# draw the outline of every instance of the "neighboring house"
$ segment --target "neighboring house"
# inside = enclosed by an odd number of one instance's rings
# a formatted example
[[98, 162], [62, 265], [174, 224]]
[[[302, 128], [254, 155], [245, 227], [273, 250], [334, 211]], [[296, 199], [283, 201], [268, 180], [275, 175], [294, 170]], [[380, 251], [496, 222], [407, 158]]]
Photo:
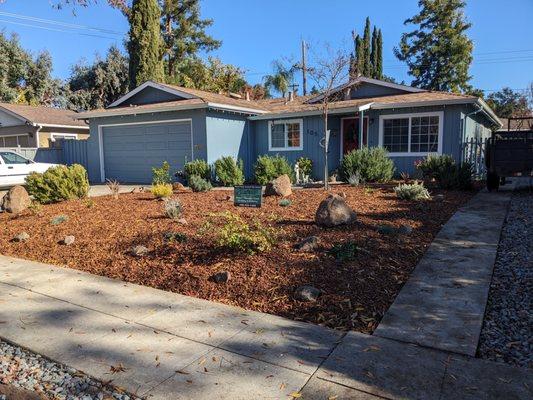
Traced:
[[[112, 104], [107, 109], [85, 112], [77, 117], [89, 120], [91, 134], [88, 144], [89, 177], [94, 183], [116, 178], [120, 182], [150, 182], [152, 167], [168, 161], [174, 171], [182, 168], [185, 162], [194, 159], [203, 159], [210, 163], [222, 156], [229, 155], [243, 160], [247, 177], [253, 176], [253, 165], [258, 156], [265, 154], [286, 156], [292, 164], [301, 156], [312, 158], [314, 178], [321, 179], [324, 163], [323, 150], [320, 144], [323, 137], [323, 122], [320, 104], [322, 96], [312, 96], [251, 101], [236, 97], [151, 82], [146, 82]], [[364, 145], [385, 147], [394, 161], [398, 172], [414, 170], [414, 162], [432, 153], [449, 154], [460, 162], [463, 142], [475, 137], [483, 138], [502, 125], [485, 101], [472, 96], [429, 91], [362, 77], [335, 89], [333, 96], [339, 100], [331, 102], [328, 123], [331, 133], [329, 148], [328, 166], [331, 171], [337, 169], [344, 154], [360, 147], [360, 131], [364, 132], [362, 139]]]
[[33, 106], [17, 104], [0, 103], [0, 147], [27, 147], [44, 148], [53, 147], [57, 139], [87, 139], [89, 136], [89, 127], [84, 121], [75, 119], [76, 113], [72, 111], [40, 106]]
[[507, 118], [499, 117], [503, 125], [498, 131], [502, 132], [505, 131], [517, 132], [518, 131], [533, 131], [533, 114], [528, 116], [516, 117]]

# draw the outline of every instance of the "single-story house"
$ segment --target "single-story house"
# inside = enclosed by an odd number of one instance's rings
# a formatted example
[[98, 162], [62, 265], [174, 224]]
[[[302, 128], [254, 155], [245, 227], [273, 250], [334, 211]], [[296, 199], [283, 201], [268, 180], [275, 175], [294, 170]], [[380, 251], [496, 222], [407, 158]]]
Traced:
[[[243, 160], [247, 177], [253, 176], [253, 165], [258, 156], [266, 154], [286, 156], [292, 164], [301, 156], [309, 157], [313, 162], [313, 174], [318, 180], [322, 175], [324, 160], [321, 142], [323, 135], [323, 121], [321, 107], [322, 95], [281, 98], [255, 101], [233, 95], [225, 95], [147, 81], [106, 108], [82, 113], [77, 116], [88, 120], [91, 134], [88, 143], [88, 172], [92, 182], [103, 182], [107, 179], [115, 179], [121, 182], [150, 182], [152, 167], [168, 160], [173, 170], [180, 170], [186, 161], [202, 158], [211, 164], [220, 157], [229, 155]], [[463, 143], [473, 137], [488, 137], [493, 129], [499, 128], [501, 124], [496, 115], [484, 101], [474, 96], [430, 91], [368, 78], [360, 77], [332, 91], [328, 122], [330, 133], [328, 164], [330, 170], [337, 169], [344, 154], [363, 145], [386, 147], [399, 172], [414, 170], [414, 162], [432, 153], [449, 154], [460, 161]]]
[[89, 128], [85, 121], [81, 120], [75, 118], [77, 113], [69, 110], [59, 109], [41, 106], [34, 106], [18, 104], [0, 103], [0, 148], [5, 147], [13, 148], [18, 147], [46, 148], [53, 147], [57, 139], [76, 139], [80, 140], [89, 138]]

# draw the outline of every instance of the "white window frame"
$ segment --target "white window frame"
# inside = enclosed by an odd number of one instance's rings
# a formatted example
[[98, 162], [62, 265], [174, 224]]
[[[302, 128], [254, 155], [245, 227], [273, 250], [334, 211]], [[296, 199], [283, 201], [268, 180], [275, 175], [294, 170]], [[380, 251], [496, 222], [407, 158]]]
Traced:
[[[444, 115], [444, 111], [437, 111], [433, 112], [412, 113], [400, 114], [395, 114], [379, 115], [379, 146], [384, 148], [384, 121], [391, 119], [403, 119], [408, 118], [409, 122], [408, 129], [408, 152], [389, 152], [389, 156], [393, 157], [426, 156], [429, 154], [442, 154], [443, 142], [443, 135]], [[411, 138], [412, 118], [419, 117], [435, 117], [435, 116], [439, 118], [438, 133], [438, 145], [437, 152], [411, 152]]]
[[50, 138], [53, 143], [58, 137], [60, 138], [69, 137], [75, 139], [73, 140], [78, 140], [78, 134], [70, 133], [53, 132], [50, 134]]
[[[286, 120], [270, 120], [268, 123], [268, 145], [269, 151], [303, 151], [303, 119], [288, 119]], [[285, 131], [285, 147], [272, 147], [272, 136], [271, 138], [272, 130], [272, 126], [275, 124], [284, 124], [285, 126], [288, 124], [293, 124], [298, 122], [299, 126], [300, 135], [299, 139], [300, 145], [297, 147], [288, 147], [288, 133], [289, 132]]]
[[5, 141], [3, 138], [17, 137], [17, 145], [14, 147], [23, 147], [19, 145], [19, 140], [18, 138], [22, 136], [28, 137], [28, 147], [30, 147], [29, 144], [29, 134], [19, 134], [15, 135], [1, 135], [0, 138], [2, 138], [2, 142], [3, 144], [0, 148], [9, 148], [13, 146], [5, 146]]

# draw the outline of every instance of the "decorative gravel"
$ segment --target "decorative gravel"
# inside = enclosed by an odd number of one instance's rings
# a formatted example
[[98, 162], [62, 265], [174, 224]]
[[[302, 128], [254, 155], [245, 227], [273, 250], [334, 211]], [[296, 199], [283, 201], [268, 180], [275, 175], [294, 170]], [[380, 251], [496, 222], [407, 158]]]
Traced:
[[533, 225], [533, 194], [529, 192], [518, 192], [513, 195], [498, 250], [484, 322], [481, 334], [478, 355], [482, 358], [503, 362], [518, 366], [533, 368], [533, 315], [531, 311], [533, 307], [532, 297], [533, 289], [533, 264], [532, 253], [533, 243], [531, 229]]
[[0, 341], [0, 383], [32, 391], [40, 395], [43, 399], [72, 400], [132, 400], [138, 399], [103, 384], [74, 369], [59, 364], [4, 341]]

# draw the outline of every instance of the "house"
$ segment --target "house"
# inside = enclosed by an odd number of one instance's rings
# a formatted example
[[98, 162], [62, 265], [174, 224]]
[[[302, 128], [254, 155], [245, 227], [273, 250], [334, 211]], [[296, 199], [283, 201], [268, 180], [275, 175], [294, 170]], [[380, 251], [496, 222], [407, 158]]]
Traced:
[[0, 103], [0, 147], [21, 147], [44, 148], [53, 147], [56, 139], [87, 139], [89, 135], [89, 127], [84, 121], [75, 119], [76, 113], [72, 111], [40, 106], [33, 106], [17, 104]]
[[[88, 143], [89, 178], [96, 183], [115, 178], [121, 182], [151, 182], [151, 168], [168, 160], [173, 170], [180, 170], [186, 161], [200, 158], [212, 163], [221, 156], [229, 155], [244, 160], [246, 177], [253, 177], [253, 165], [259, 154], [283, 155], [293, 163], [301, 156], [312, 158], [314, 178], [319, 179], [322, 175], [324, 160], [321, 142], [323, 135], [323, 121], [320, 103], [322, 95], [252, 101], [234, 95], [230, 96], [151, 82], [146, 82], [122, 97], [105, 109], [90, 111], [77, 116], [89, 120], [91, 134]], [[486, 137], [502, 124], [484, 100], [472, 96], [423, 90], [413, 87], [360, 77], [335, 89], [332, 94], [328, 123], [330, 134], [328, 166], [331, 171], [337, 169], [344, 154], [363, 145], [386, 147], [399, 172], [414, 170], [414, 162], [432, 153], [449, 154], [460, 161], [462, 157], [462, 144], [473, 137]]]

